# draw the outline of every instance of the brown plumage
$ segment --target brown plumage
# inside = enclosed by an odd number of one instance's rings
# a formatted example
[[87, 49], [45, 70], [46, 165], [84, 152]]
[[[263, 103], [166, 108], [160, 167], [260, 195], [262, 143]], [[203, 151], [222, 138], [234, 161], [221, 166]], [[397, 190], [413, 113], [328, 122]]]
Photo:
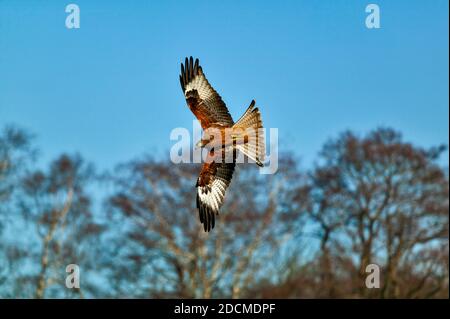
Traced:
[[220, 123], [231, 127], [233, 124], [233, 120], [225, 104], [218, 93], [214, 90], [207, 80], [203, 73], [202, 69], [197, 58], [194, 63], [192, 56], [189, 60], [186, 57], [185, 66], [181, 63], [181, 71], [180, 80], [181, 86], [185, 95], [188, 106], [200, 122], [203, 129], [208, 128], [213, 123]]
[[[255, 107], [255, 101], [253, 101], [239, 120], [235, 124], [225, 104], [220, 96], [209, 83], [204, 74], [198, 59], [194, 61], [192, 57], [185, 59], [185, 65], [181, 64], [180, 83], [188, 106], [200, 122], [202, 128], [205, 132], [210, 128], [218, 128], [222, 134], [222, 141], [202, 140], [201, 146], [205, 147], [210, 141], [215, 148], [220, 147], [220, 151], [215, 153], [212, 149], [209, 153], [214, 160], [217, 155], [223, 155], [227, 152], [233, 152], [233, 163], [227, 163], [223, 160], [209, 161], [204, 163], [196, 183], [197, 191], [196, 201], [200, 219], [205, 231], [210, 231], [215, 225], [215, 217], [223, 203], [226, 190], [231, 181], [235, 166], [236, 150], [243, 152], [247, 157], [255, 161], [259, 166], [263, 165], [265, 150], [263, 128], [259, 109]], [[225, 144], [225, 132], [229, 132], [231, 144]]]

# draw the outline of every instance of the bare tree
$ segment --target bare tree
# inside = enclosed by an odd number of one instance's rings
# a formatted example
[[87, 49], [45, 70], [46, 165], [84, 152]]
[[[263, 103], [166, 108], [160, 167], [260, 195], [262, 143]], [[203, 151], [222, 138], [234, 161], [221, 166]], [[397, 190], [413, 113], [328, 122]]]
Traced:
[[[176, 165], [170, 162], [146, 157], [119, 166], [107, 179], [100, 189], [91, 187], [97, 177], [92, 166], [77, 155], [63, 155], [52, 161], [47, 169], [30, 171], [25, 164], [31, 162], [35, 153], [30, 145], [28, 135], [17, 129], [8, 129], [0, 137], [0, 224], [4, 230], [0, 244], [0, 297], [93, 297], [214, 298], [218, 297], [251, 298], [447, 298], [449, 273], [448, 256], [448, 173], [436, 163], [444, 147], [424, 149], [403, 141], [400, 134], [390, 129], [377, 129], [362, 137], [348, 131], [325, 144], [316, 164], [307, 175], [299, 169], [296, 158], [288, 154], [280, 154], [279, 171], [273, 175], [260, 175], [256, 166], [246, 165], [238, 166], [213, 232], [205, 233], [199, 221], [195, 201], [196, 191], [195, 184], [200, 168], [189, 164]], [[73, 263], [78, 264], [82, 272], [81, 290], [65, 288], [66, 266]], [[372, 262], [381, 266], [381, 289], [365, 288], [366, 266]], [[91, 196], [105, 194], [105, 186], [111, 186], [104, 207], [93, 209]]]
[[14, 198], [19, 187], [21, 178], [27, 166], [33, 162], [37, 151], [31, 145], [32, 136], [22, 129], [14, 126], [6, 126], [0, 134], [0, 297], [9, 297], [14, 296], [15, 283], [12, 274], [26, 254], [26, 250], [21, 247], [16, 247], [9, 239], [7, 231], [1, 232], [4, 230], [8, 230], [15, 221]]
[[19, 183], [18, 181], [27, 164], [33, 160], [36, 154], [36, 150], [32, 148], [30, 141], [33, 137], [22, 129], [12, 126], [6, 126], [0, 136], [0, 226], [2, 219], [6, 213], [6, 205], [11, 202], [9, 198]]
[[[364, 284], [366, 266], [371, 263], [383, 264], [383, 286], [379, 293], [380, 297], [404, 297], [408, 295], [408, 285], [402, 285], [403, 277], [402, 268], [409, 267], [406, 263], [410, 254], [421, 254], [435, 244], [447, 244], [444, 249], [448, 251], [448, 178], [442, 169], [434, 162], [445, 148], [441, 147], [425, 150], [402, 141], [400, 134], [390, 129], [378, 129], [361, 138], [350, 132], [344, 133], [337, 139], [326, 144], [321, 154], [321, 163], [313, 173], [313, 188], [321, 194], [313, 214], [323, 230], [330, 229], [337, 229], [339, 238], [337, 242], [352, 249], [347, 253], [357, 257], [358, 278], [356, 287], [348, 294], [362, 297], [371, 295]], [[410, 267], [417, 277], [423, 271], [415, 267]], [[322, 248], [322, 255], [328, 255], [328, 249]], [[322, 241], [326, 240], [327, 232], [323, 231]], [[326, 219], [326, 226], [322, 221]]]
[[[119, 169], [121, 177], [116, 180], [117, 192], [110, 199], [111, 212], [124, 226], [124, 235], [128, 241], [128, 246], [120, 257], [127, 257], [133, 269], [140, 273], [137, 286], [131, 286], [134, 291], [139, 290], [143, 296], [164, 297], [176, 296], [185, 298], [226, 296], [236, 298], [242, 296], [245, 289], [255, 283], [277, 254], [277, 249], [292, 237], [298, 229], [298, 217], [301, 212], [301, 207], [292, 207], [293, 189], [303, 181], [297, 172], [294, 162], [287, 160], [280, 172], [274, 175], [260, 175], [256, 168], [250, 166], [238, 168], [226, 197], [226, 204], [221, 211], [215, 229], [210, 233], [205, 233], [200, 226], [195, 205], [196, 188], [195, 183], [199, 170], [198, 165], [175, 165], [171, 163], [158, 162], [148, 158], [143, 160], [133, 162]], [[122, 293], [127, 295], [127, 290], [123, 287]]]
[[[76, 264], [86, 271], [86, 259], [89, 253], [96, 252], [91, 243], [98, 242], [98, 236], [103, 231], [103, 226], [94, 221], [91, 209], [91, 201], [86, 192], [87, 184], [93, 175], [93, 168], [78, 156], [62, 155], [50, 164], [48, 172], [39, 171], [31, 172], [23, 181], [24, 194], [21, 203], [21, 209], [26, 222], [35, 229], [34, 237], [36, 244], [31, 250], [35, 253], [29, 257], [38, 259], [39, 270], [36, 277], [35, 298], [59, 296], [62, 291], [63, 296], [73, 296], [69, 289], [60, 289], [65, 286], [66, 268], [67, 264]], [[73, 290], [82, 297], [84, 292], [81, 288]]]

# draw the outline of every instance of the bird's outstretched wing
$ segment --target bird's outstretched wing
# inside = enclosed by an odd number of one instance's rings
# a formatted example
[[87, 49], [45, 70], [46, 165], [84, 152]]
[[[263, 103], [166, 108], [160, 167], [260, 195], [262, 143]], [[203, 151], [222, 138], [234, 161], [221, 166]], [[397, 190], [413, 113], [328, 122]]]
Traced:
[[185, 59], [185, 65], [181, 64], [181, 68], [180, 83], [188, 105], [191, 110], [200, 122], [203, 129], [209, 128], [212, 123], [219, 123], [225, 126], [232, 126], [234, 122], [225, 104], [218, 93], [213, 88], [209, 83], [203, 72], [198, 59], [194, 61], [192, 57]]
[[196, 188], [197, 186], [197, 207], [199, 211], [200, 222], [204, 225], [204, 230], [209, 232], [215, 226], [215, 215], [218, 214], [220, 208], [223, 202], [226, 190], [230, 183], [234, 171], [235, 165], [234, 163], [220, 163], [213, 162], [209, 163], [204, 163], [197, 181]]

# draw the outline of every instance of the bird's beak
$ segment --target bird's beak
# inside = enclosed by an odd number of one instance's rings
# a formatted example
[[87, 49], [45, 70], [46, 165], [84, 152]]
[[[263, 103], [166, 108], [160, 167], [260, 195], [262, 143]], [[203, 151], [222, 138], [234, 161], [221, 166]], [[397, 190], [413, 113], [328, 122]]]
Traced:
[[200, 140], [195, 144], [195, 148], [198, 149], [202, 147], [202, 141]]

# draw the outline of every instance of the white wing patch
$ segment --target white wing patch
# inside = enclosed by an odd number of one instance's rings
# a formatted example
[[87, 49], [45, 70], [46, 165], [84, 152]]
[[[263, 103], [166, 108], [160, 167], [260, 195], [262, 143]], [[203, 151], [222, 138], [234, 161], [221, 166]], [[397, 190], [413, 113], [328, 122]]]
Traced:
[[214, 180], [211, 186], [211, 190], [206, 193], [204, 187], [198, 187], [198, 192], [201, 202], [209, 206], [213, 211], [217, 212], [223, 203], [223, 199], [225, 195], [225, 191], [227, 186], [227, 183], [219, 178]]
[[200, 98], [205, 101], [209, 99], [210, 98], [214, 98], [213, 94], [212, 89], [203, 74], [201, 75], [195, 76], [195, 77], [191, 82], [186, 85], [185, 90], [185, 96], [188, 91], [195, 90], [197, 90], [198, 93]]

